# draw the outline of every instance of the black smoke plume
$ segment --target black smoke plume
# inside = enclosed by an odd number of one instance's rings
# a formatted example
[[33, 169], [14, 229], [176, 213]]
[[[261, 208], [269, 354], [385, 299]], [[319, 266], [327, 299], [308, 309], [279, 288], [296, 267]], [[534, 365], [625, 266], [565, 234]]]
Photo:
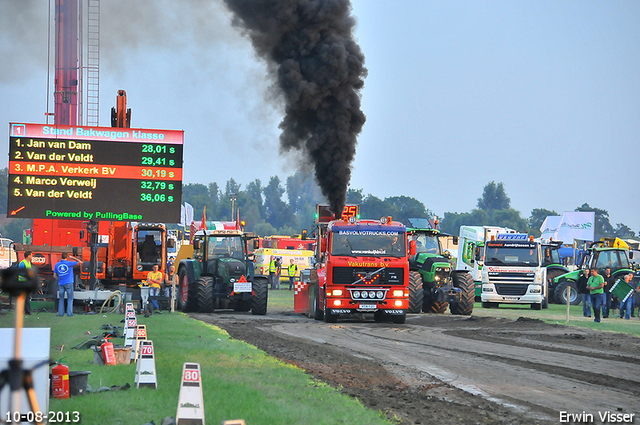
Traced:
[[351, 163], [354, 158], [358, 135], [361, 131], [366, 118], [361, 109], [360, 94], [367, 72], [364, 66], [364, 55], [352, 36], [356, 20], [351, 16], [351, 4], [349, 0], [224, 0], [235, 16], [234, 24], [244, 29], [249, 36], [257, 53], [268, 62], [269, 66], [277, 75], [277, 83], [285, 98], [285, 115], [279, 127], [282, 131], [280, 138], [281, 150], [295, 149], [303, 153], [314, 168], [317, 181], [333, 212], [340, 213], [346, 202], [346, 194], [351, 175]]

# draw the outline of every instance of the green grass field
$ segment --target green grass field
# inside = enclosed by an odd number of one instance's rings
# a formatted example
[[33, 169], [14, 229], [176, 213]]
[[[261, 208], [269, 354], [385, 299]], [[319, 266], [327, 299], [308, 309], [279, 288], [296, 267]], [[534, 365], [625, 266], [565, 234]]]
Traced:
[[[366, 409], [360, 403], [309, 377], [301, 370], [270, 357], [253, 346], [231, 339], [227, 333], [215, 327], [191, 319], [183, 313], [165, 313], [147, 318], [139, 317], [139, 323], [147, 326], [149, 338], [154, 342], [158, 389], [141, 388], [76, 396], [66, 400], [51, 399], [49, 408], [53, 411], [79, 411], [84, 424], [143, 424], [153, 420], [158, 425], [164, 417], [176, 415], [182, 367], [184, 362], [195, 362], [201, 365], [206, 420], [210, 423], [220, 423], [224, 420], [243, 419], [250, 425], [265, 424], [387, 424], [384, 413]], [[55, 312], [40, 312], [25, 317], [25, 327], [51, 327], [51, 343], [50, 358], [67, 363], [72, 371], [90, 371], [89, 384], [92, 388], [118, 386], [128, 383], [133, 387], [136, 368], [135, 364], [108, 366], [94, 364], [92, 350], [77, 350], [73, 347], [104, 331], [100, 326], [107, 324], [121, 326], [122, 314], [91, 315], [77, 314], [72, 318], [58, 317]], [[483, 309], [477, 302], [473, 315], [478, 316], [499, 317], [512, 320], [522, 317], [536, 318], [550, 323], [640, 335], [640, 320], [605, 319], [599, 324], [582, 317], [582, 306], [571, 306], [568, 324], [566, 321], [566, 306], [551, 304], [548, 309], [536, 311], [526, 306], [502, 306], [496, 309]], [[293, 311], [293, 291], [283, 290], [269, 293], [269, 308]], [[13, 312], [0, 312], [0, 327], [13, 327], [15, 318]], [[120, 339], [114, 343], [122, 344], [124, 340]]]
[[[89, 394], [64, 400], [50, 399], [49, 411], [80, 412], [83, 424], [143, 424], [153, 420], [159, 425], [164, 417], [176, 417], [183, 362], [200, 363], [206, 418], [207, 423], [218, 424], [224, 420], [243, 419], [250, 425], [265, 424], [389, 424], [384, 413], [367, 409], [357, 401], [341, 394], [336, 390], [307, 376], [302, 370], [272, 358], [253, 346], [230, 338], [228, 334], [218, 328], [193, 320], [181, 313], [165, 313], [145, 318], [140, 316], [138, 324], [146, 324], [149, 337], [154, 343], [157, 389], [142, 388]], [[77, 314], [71, 318], [58, 316], [53, 312], [31, 314], [25, 317], [25, 327], [51, 327], [51, 343], [50, 358], [67, 363], [71, 371], [90, 371], [88, 382], [92, 388], [129, 385], [134, 386], [136, 364], [108, 366], [94, 364], [92, 350], [77, 350], [73, 347], [105, 331], [100, 327], [105, 324], [121, 325], [122, 314], [90, 315]], [[270, 305], [287, 302], [292, 306], [292, 292], [280, 291], [272, 295]], [[13, 327], [15, 319], [13, 312], [0, 314], [0, 327]], [[113, 342], [123, 344], [122, 338]]]

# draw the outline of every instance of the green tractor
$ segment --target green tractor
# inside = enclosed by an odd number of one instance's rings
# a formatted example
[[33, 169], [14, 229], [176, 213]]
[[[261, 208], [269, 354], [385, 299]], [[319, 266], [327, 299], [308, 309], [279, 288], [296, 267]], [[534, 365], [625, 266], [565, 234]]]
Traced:
[[440, 240], [441, 232], [432, 227], [427, 219], [408, 219], [407, 231], [412, 244], [415, 240], [417, 254], [409, 259], [409, 313], [418, 313], [423, 312], [445, 314], [448, 305], [452, 314], [461, 315], [469, 315], [473, 312], [475, 291], [473, 277], [466, 270], [454, 270], [451, 263], [451, 255], [442, 251]]
[[566, 290], [569, 286], [569, 300], [572, 305], [577, 305], [581, 302], [581, 297], [578, 292], [577, 282], [584, 269], [597, 267], [599, 273], [603, 274], [605, 268], [610, 266], [611, 274], [615, 280], [630, 272], [634, 272], [630, 267], [628, 249], [609, 247], [605, 247], [606, 241], [596, 241], [591, 243], [587, 249], [587, 253], [583, 256], [578, 269], [558, 276], [553, 279], [554, 292], [550, 292], [557, 303], [566, 303], [567, 299]]
[[257, 241], [254, 237], [239, 230], [200, 230], [195, 233], [192, 246], [193, 254], [179, 262], [178, 271], [179, 283], [176, 295], [179, 308], [185, 311], [193, 311], [209, 313], [217, 309], [232, 309], [236, 311], [250, 311], [255, 315], [265, 315], [267, 310], [268, 285], [266, 276], [254, 276], [252, 264], [248, 254], [248, 244]]

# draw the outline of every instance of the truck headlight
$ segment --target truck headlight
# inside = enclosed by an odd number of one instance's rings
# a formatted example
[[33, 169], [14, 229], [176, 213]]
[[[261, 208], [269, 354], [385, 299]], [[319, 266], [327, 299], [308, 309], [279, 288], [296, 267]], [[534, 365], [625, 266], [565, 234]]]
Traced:
[[353, 291], [352, 294], [353, 298], [357, 299], [360, 298], [360, 291]]
[[343, 295], [343, 291], [340, 289], [335, 289], [332, 291], [332, 295], [335, 296], [341, 296]]
[[396, 297], [403, 297], [403, 290], [394, 290], [393, 292], [393, 296]]
[[377, 298], [382, 299], [384, 298], [384, 293], [381, 291], [377, 291], [376, 294]]
[[529, 291], [531, 293], [539, 293], [541, 292], [541, 288], [538, 286], [534, 287], [531, 287]]
[[482, 292], [494, 292], [494, 289], [491, 287], [484, 287], [483, 285], [482, 290]]

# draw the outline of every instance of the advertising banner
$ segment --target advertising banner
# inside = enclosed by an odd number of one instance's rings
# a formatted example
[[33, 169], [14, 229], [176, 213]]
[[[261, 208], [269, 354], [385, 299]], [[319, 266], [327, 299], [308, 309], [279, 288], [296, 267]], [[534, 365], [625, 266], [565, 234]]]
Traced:
[[566, 212], [561, 216], [548, 216], [543, 223], [540, 229], [542, 233], [542, 238], [562, 241], [565, 244], [572, 244], [574, 240], [589, 241], [594, 241], [595, 221], [595, 212], [574, 212]]

